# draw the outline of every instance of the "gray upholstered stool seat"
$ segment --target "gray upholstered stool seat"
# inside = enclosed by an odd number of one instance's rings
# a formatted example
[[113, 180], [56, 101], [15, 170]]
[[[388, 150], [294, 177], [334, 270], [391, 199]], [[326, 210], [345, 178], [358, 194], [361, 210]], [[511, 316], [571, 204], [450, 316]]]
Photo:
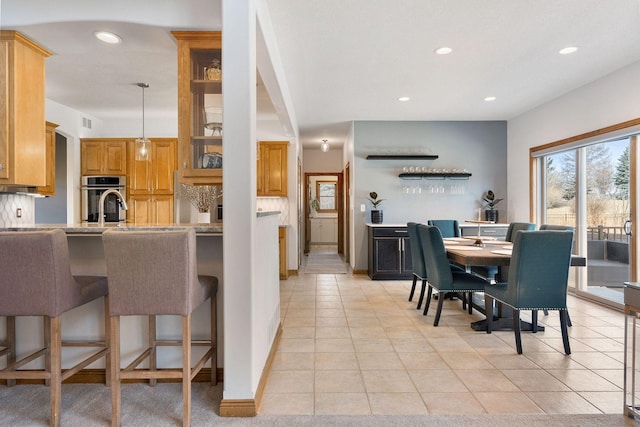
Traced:
[[[168, 231], [130, 231], [108, 230], [102, 234], [109, 281], [111, 319], [110, 323], [112, 352], [112, 426], [120, 426], [120, 381], [131, 379], [147, 379], [153, 386], [158, 378], [181, 379], [183, 386], [183, 426], [190, 425], [191, 380], [202, 368], [207, 361], [211, 358], [211, 383], [217, 384], [216, 304], [217, 278], [210, 276], [199, 276], [197, 272], [195, 231], [191, 227]], [[143, 315], [149, 316], [149, 347], [127, 367], [122, 369], [120, 365], [120, 316]], [[208, 341], [191, 342], [191, 313], [208, 298], [211, 304], [211, 336]], [[177, 315], [182, 317], [182, 341], [156, 340], [155, 315]], [[156, 347], [161, 345], [182, 346], [182, 368], [156, 370]], [[195, 365], [191, 367], [191, 345], [204, 345], [209, 348]], [[146, 358], [149, 363], [149, 369], [134, 369]]]
[[[47, 231], [29, 232], [0, 232], [0, 257], [2, 264], [0, 271], [0, 316], [7, 316], [7, 330], [5, 342], [0, 342], [0, 355], [6, 356], [6, 368], [0, 371], [0, 379], [6, 380], [8, 385], [13, 385], [17, 379], [41, 379], [50, 385], [51, 403], [51, 413], [50, 424], [56, 426], [60, 425], [61, 382], [101, 357], [107, 356], [106, 366], [108, 370], [109, 365], [108, 332], [104, 341], [91, 341], [92, 345], [101, 349], [73, 367], [62, 372], [61, 367], [61, 348], [76, 345], [87, 347], [89, 341], [61, 342], [61, 314], [101, 297], [105, 297], [105, 322], [108, 318], [107, 277], [95, 276], [73, 276], [70, 269], [68, 243], [66, 235], [61, 229]], [[44, 324], [44, 347], [17, 360], [15, 336], [15, 316], [42, 316]], [[44, 357], [45, 370], [23, 370], [18, 368], [39, 357]]]

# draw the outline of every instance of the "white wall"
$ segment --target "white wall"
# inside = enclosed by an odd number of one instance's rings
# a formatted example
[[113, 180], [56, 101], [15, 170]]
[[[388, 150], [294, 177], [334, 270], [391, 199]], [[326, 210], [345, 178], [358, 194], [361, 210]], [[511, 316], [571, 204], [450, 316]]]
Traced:
[[529, 148], [552, 142], [640, 117], [640, 84], [640, 61], [639, 61], [569, 93], [508, 121], [508, 155], [507, 159], [508, 193], [507, 207], [511, 218], [529, 218]]
[[343, 158], [342, 149], [334, 147], [327, 152], [323, 152], [319, 149], [303, 148], [303, 170], [305, 173], [310, 172], [341, 172], [343, 169]]

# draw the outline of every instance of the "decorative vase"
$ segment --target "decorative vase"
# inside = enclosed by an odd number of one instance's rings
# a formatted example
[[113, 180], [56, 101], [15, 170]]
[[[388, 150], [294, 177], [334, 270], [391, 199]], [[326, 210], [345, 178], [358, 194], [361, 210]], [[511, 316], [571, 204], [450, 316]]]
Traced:
[[205, 80], [218, 81], [222, 81], [222, 72], [221, 67], [220, 60], [216, 59], [213, 59], [210, 65], [205, 68]]
[[371, 213], [371, 222], [374, 224], [379, 224], [383, 222], [383, 211], [379, 210], [372, 210]]
[[492, 209], [489, 209], [485, 210], [485, 220], [487, 221], [491, 221], [495, 223], [499, 223], [499, 217], [498, 210]]
[[206, 224], [210, 223], [210, 213], [208, 212], [198, 212], [197, 215], [197, 223], [200, 224]]

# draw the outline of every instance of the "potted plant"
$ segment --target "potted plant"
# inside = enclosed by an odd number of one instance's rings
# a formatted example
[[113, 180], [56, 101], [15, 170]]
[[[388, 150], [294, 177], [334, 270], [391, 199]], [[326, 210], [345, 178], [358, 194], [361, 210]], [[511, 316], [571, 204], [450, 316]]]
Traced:
[[375, 224], [379, 224], [383, 222], [383, 212], [377, 209], [384, 199], [378, 199], [378, 196], [376, 192], [370, 192], [369, 194], [370, 198], [367, 200], [372, 204], [371, 217], [371, 222]]
[[311, 216], [315, 216], [315, 215], [320, 207], [320, 203], [318, 199], [314, 199], [310, 200]]
[[196, 219], [197, 223], [210, 223], [210, 209], [214, 201], [222, 196], [222, 186], [206, 185], [201, 185], [195, 186], [191, 185], [181, 184], [181, 192], [198, 211]]
[[488, 190], [483, 196], [483, 200], [486, 204], [485, 215], [485, 221], [491, 221], [497, 223], [499, 220], [498, 210], [495, 209], [495, 207], [499, 202], [503, 200], [503, 198], [497, 198], [492, 190]]

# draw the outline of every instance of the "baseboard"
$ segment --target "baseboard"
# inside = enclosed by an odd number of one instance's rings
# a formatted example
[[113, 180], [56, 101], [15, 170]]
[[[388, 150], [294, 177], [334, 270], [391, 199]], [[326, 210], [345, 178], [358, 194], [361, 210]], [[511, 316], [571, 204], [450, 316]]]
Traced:
[[368, 270], [353, 270], [352, 274], [355, 275], [366, 275], [368, 274]]
[[[105, 369], [84, 369], [73, 375], [62, 383], [67, 384], [73, 383], [77, 384], [105, 384]], [[202, 368], [200, 372], [195, 376], [192, 382], [210, 382], [210, 378], [211, 368]], [[16, 384], [44, 384], [44, 380], [32, 379], [16, 380]], [[217, 368], [217, 382], [224, 382], [224, 368]], [[123, 383], [143, 383], [147, 381], [143, 379], [134, 379], [130, 380], [124, 380]], [[180, 382], [180, 379], [158, 379], [158, 382]], [[6, 380], [0, 380], [0, 384], [6, 385]]]
[[282, 333], [282, 324], [280, 323], [263, 370], [258, 385], [254, 399], [222, 399], [220, 406], [220, 417], [253, 417], [257, 415], [260, 409], [264, 394], [264, 389], [272, 366]]
[[298, 270], [288, 270], [289, 277], [290, 276], [298, 276]]
[[272, 344], [265, 366], [262, 372], [260, 380], [257, 387], [255, 399], [257, 412], [259, 412], [264, 395], [264, 391], [272, 366], [276, 353], [282, 334], [282, 323], [280, 323]]
[[220, 417], [255, 417], [257, 414], [256, 403], [255, 399], [222, 399], [220, 406]]

